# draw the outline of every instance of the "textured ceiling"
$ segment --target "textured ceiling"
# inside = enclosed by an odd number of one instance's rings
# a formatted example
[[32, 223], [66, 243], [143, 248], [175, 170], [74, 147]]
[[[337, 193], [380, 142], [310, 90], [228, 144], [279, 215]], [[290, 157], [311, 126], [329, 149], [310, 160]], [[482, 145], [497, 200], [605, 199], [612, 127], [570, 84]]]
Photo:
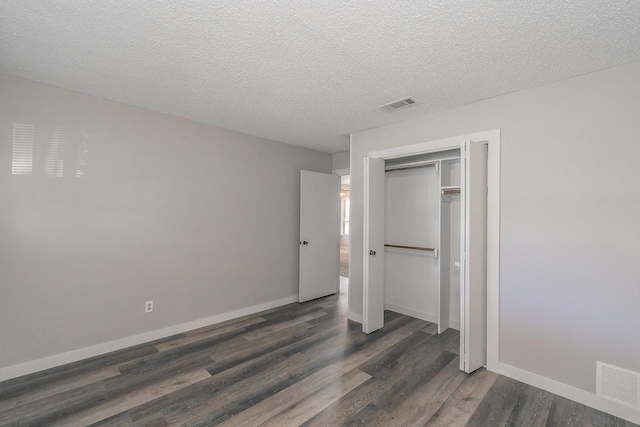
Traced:
[[[640, 1], [564, 0], [387, 1], [287, 0], [246, 1], [228, 0], [110, 0], [0, 0], [0, 72], [10, 74], [255, 135], [329, 152], [348, 150], [348, 134], [518, 90], [640, 59]], [[377, 106], [411, 95], [422, 104], [395, 112], [380, 111]]]

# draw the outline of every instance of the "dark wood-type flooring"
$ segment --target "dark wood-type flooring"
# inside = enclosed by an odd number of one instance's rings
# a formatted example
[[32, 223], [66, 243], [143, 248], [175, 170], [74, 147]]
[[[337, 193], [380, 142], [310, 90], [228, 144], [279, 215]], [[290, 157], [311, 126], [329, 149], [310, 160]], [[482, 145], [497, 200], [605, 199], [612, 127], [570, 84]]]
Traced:
[[340, 253], [339, 257], [340, 261], [340, 276], [348, 277], [349, 269], [349, 236], [341, 235], [340, 238]]
[[482, 369], [468, 376], [458, 370], [458, 334], [454, 329], [437, 336], [435, 325], [387, 311], [385, 328], [370, 335], [362, 334], [360, 325], [347, 321], [346, 295], [341, 294], [303, 304], [295, 304], [61, 367], [0, 383], [0, 425], [91, 426], [213, 426], [336, 426], [340, 425], [391, 426], [632, 426], [628, 422]]

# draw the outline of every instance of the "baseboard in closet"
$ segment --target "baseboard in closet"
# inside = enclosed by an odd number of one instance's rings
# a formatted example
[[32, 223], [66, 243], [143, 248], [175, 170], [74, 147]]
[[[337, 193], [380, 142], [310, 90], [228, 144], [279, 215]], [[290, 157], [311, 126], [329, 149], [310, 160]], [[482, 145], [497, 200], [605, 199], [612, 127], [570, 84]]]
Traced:
[[458, 320], [450, 319], [449, 327], [451, 328], [459, 331], [460, 329], [460, 321]]
[[[390, 303], [385, 303], [385, 309], [401, 314], [409, 316], [434, 323], [438, 324], [438, 319], [437, 315], [417, 310], [394, 304]], [[449, 327], [456, 330], [460, 330], [460, 324], [459, 320], [455, 320], [451, 319]]]
[[437, 315], [421, 311], [398, 305], [390, 303], [385, 303], [385, 310], [389, 310], [397, 313], [409, 316], [434, 323], [437, 323], [438, 321]]
[[348, 319], [356, 322], [361, 324], [363, 323], [363, 319], [362, 315], [353, 312], [349, 312], [348, 317]]

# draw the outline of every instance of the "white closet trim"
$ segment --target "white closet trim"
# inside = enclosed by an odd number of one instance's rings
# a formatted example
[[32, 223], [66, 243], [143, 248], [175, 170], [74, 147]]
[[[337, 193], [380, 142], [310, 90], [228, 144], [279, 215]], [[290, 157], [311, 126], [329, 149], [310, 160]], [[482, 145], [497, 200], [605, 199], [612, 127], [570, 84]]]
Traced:
[[410, 145], [371, 152], [367, 157], [382, 159], [390, 159], [460, 148], [464, 141], [488, 141], [487, 181], [488, 185], [487, 212], [487, 369], [497, 371], [499, 367], [499, 332], [500, 254], [500, 163], [500, 129], [493, 130]]

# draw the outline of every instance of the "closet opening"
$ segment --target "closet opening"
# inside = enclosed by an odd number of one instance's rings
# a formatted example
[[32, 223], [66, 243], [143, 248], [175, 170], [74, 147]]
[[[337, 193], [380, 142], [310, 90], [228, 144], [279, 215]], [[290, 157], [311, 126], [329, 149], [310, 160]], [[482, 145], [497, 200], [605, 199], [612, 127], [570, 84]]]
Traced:
[[459, 290], [460, 240], [460, 149], [407, 157], [385, 162], [385, 239], [384, 248], [385, 278], [385, 309], [435, 323], [440, 333], [450, 327], [460, 330], [460, 294]]
[[[497, 227], [499, 170], [499, 130], [368, 153], [365, 158], [364, 195], [363, 332], [370, 333], [384, 326], [384, 309], [436, 323], [440, 334], [451, 327], [460, 331], [460, 369], [470, 373], [487, 363], [487, 285], [489, 276], [496, 287], [499, 259]], [[492, 327], [498, 331], [491, 314]]]

